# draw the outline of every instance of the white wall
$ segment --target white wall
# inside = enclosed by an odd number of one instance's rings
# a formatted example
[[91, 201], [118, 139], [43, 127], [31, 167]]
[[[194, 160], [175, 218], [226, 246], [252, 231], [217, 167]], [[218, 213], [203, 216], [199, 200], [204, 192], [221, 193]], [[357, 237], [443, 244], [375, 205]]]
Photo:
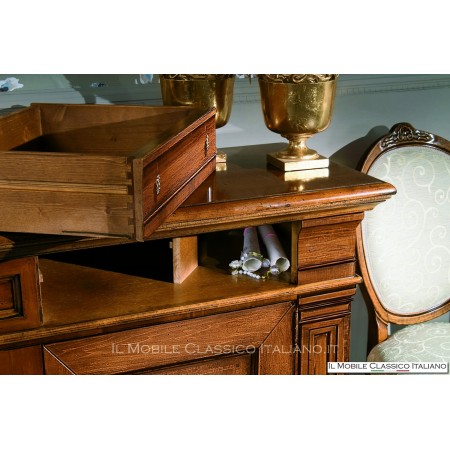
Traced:
[[[343, 149], [350, 143], [365, 136], [375, 127], [384, 127], [388, 129], [397, 122], [410, 122], [413, 126], [450, 138], [450, 76], [437, 75], [421, 76], [408, 75], [370, 76], [342, 75], [338, 80], [338, 89], [332, 121], [328, 129], [310, 139], [309, 144], [317, 149], [325, 156], [330, 156]], [[267, 130], [264, 124], [257, 89], [257, 83], [254, 79], [251, 86], [244, 87], [245, 94], [239, 91], [233, 107], [229, 123], [218, 131], [218, 145], [224, 147], [283, 141], [281, 137]], [[240, 87], [249, 81], [239, 80]], [[341, 153], [339, 159], [343, 159]]]

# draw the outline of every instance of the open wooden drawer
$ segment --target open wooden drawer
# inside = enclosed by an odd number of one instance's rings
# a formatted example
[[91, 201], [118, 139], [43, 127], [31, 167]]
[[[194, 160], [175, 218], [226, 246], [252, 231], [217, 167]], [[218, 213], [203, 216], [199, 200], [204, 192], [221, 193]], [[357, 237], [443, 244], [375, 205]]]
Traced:
[[7, 232], [22, 232], [64, 235], [123, 237], [141, 241], [153, 232], [215, 168], [216, 143], [215, 136], [215, 110], [203, 110], [186, 107], [42, 104], [33, 104], [29, 107], [0, 118], [0, 230]]

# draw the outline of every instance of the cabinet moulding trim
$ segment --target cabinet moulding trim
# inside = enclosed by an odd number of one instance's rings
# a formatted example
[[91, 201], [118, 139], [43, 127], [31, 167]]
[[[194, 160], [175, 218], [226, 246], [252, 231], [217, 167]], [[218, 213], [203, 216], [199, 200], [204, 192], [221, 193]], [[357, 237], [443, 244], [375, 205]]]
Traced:
[[[36, 89], [17, 89], [9, 93], [0, 93], [0, 112], [5, 109], [18, 109], [34, 102], [69, 103], [94, 103], [103, 104], [107, 103], [124, 104], [161, 105], [162, 101], [159, 83], [155, 82], [147, 85], [116, 85], [78, 90], [72, 88]], [[445, 89], [450, 88], [450, 75], [344, 75], [339, 76], [336, 96], [376, 94], [391, 92], [420, 91], [435, 89]], [[259, 87], [257, 79], [236, 79], [234, 93], [234, 103], [260, 103]]]
[[337, 95], [353, 95], [392, 92], [397, 92], [423, 90], [450, 88], [450, 75], [389, 75], [380, 76], [348, 76], [348, 79], [344, 79], [338, 86]]
[[[391, 92], [420, 91], [434, 89], [442, 89], [450, 87], [450, 75], [341, 75], [338, 80], [336, 94], [339, 97], [354, 95], [377, 94]], [[260, 98], [258, 84], [258, 80], [252, 80], [251, 83], [247, 80], [240, 80], [235, 89], [234, 101], [238, 103], [253, 103], [260, 102]]]

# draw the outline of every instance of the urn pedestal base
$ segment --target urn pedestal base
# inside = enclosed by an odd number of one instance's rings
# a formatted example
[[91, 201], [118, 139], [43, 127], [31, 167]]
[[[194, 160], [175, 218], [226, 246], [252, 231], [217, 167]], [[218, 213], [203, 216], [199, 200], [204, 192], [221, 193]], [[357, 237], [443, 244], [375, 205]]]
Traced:
[[223, 164], [227, 162], [227, 157], [226, 153], [222, 152], [217, 152], [216, 157], [216, 163], [221, 163]]
[[301, 159], [283, 158], [278, 152], [267, 154], [267, 163], [268, 163], [286, 172], [293, 171], [315, 169], [320, 169], [329, 167], [329, 159], [325, 157], [319, 155], [314, 159]]

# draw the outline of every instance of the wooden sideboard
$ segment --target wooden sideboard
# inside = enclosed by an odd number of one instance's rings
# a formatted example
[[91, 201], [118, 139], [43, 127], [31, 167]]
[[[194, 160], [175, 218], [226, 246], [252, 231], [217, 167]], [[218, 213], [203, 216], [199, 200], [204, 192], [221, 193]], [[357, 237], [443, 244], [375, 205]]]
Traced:
[[[266, 154], [279, 148], [282, 143], [224, 149], [229, 159], [197, 187], [192, 180], [194, 192], [145, 242], [134, 243], [118, 238], [91, 238], [3, 233], [0, 238], [0, 374], [325, 374], [328, 361], [347, 361], [349, 357], [351, 300], [361, 279], [356, 273], [355, 232], [366, 212], [396, 193], [393, 186], [335, 163], [309, 180], [306, 172], [285, 173], [266, 165]], [[243, 227], [273, 224], [291, 262], [291, 270], [278, 276], [260, 280], [230, 273], [227, 263], [240, 257]]]

